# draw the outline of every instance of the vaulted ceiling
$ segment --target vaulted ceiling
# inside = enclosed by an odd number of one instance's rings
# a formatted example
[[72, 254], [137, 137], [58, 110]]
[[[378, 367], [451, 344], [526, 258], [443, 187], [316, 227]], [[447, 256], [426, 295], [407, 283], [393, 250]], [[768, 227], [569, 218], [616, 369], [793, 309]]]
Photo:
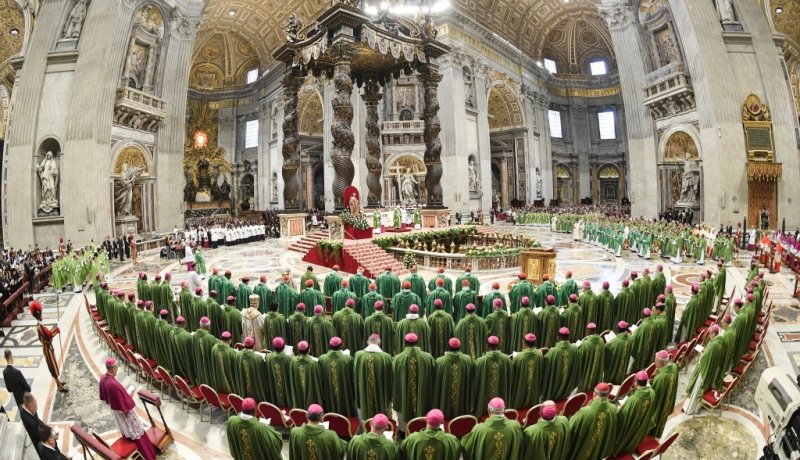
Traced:
[[18, 4], [15, 0], [0, 0], [0, 83], [10, 87], [14, 79], [13, 69], [8, 60], [20, 53], [22, 47], [24, 30], [24, 21], [22, 11]]

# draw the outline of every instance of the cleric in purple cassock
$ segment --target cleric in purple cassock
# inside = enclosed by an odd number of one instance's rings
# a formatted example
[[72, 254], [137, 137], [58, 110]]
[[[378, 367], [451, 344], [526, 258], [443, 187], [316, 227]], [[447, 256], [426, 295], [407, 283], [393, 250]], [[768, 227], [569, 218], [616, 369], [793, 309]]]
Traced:
[[124, 387], [115, 378], [118, 369], [115, 358], [108, 358], [105, 363], [107, 371], [100, 379], [99, 386], [99, 399], [109, 405], [115, 422], [121, 435], [135, 443], [139, 451], [146, 460], [154, 460], [157, 454], [156, 448], [146, 434], [143, 424], [134, 411], [135, 403]]

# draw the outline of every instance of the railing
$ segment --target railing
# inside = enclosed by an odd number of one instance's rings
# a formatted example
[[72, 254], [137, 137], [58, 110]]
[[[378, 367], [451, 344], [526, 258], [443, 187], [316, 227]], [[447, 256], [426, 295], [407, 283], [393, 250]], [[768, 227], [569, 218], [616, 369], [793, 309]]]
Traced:
[[[2, 324], [5, 328], [16, 318], [18, 313], [24, 308], [27, 298], [26, 293], [30, 293], [30, 283], [26, 280], [11, 296], [2, 303], [4, 316], [2, 320]], [[51, 272], [51, 264], [44, 269], [37, 273], [34, 278], [34, 291], [37, 292], [49, 283]]]
[[685, 72], [685, 67], [683, 63], [673, 62], [665, 66], [659, 68], [650, 73], [645, 76], [645, 86], [648, 86], [673, 74]]
[[420, 132], [424, 130], [424, 120], [407, 120], [405, 121], [384, 121], [382, 125], [382, 134], [394, 133], [397, 132]]
[[133, 108], [142, 109], [147, 112], [156, 115], [161, 115], [162, 119], [165, 115], [165, 110], [166, 103], [158, 98], [154, 96], [130, 87], [125, 86], [117, 89], [117, 106], [121, 103], [125, 103]]
[[410, 253], [414, 255], [416, 265], [424, 267], [444, 267], [448, 269], [462, 270], [469, 267], [473, 270], [498, 270], [519, 267], [520, 259], [519, 253], [505, 255], [489, 256], [470, 256], [460, 253], [433, 252], [393, 247], [388, 249], [391, 255], [396, 259], [402, 262], [406, 253]]
[[650, 100], [661, 97], [667, 94], [672, 94], [687, 91], [692, 91], [692, 87], [690, 81], [690, 76], [680, 70], [680, 72], [672, 73], [644, 87], [645, 97], [645, 103], [647, 104]]

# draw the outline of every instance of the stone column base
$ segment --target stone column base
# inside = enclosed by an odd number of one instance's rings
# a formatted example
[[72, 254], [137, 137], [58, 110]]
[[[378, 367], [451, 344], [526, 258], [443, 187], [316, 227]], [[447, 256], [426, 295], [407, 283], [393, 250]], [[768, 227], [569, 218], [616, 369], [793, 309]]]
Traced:
[[289, 213], [285, 214], [279, 214], [281, 239], [300, 236], [304, 236], [306, 232], [306, 227], [305, 223], [306, 215], [305, 213]]
[[137, 226], [139, 219], [133, 215], [123, 216], [115, 218], [115, 223], [116, 235], [117, 237], [131, 233], [137, 233]]
[[420, 212], [422, 219], [422, 228], [443, 228], [449, 226], [448, 222], [450, 213], [448, 208], [440, 208], [438, 209], [422, 209]]

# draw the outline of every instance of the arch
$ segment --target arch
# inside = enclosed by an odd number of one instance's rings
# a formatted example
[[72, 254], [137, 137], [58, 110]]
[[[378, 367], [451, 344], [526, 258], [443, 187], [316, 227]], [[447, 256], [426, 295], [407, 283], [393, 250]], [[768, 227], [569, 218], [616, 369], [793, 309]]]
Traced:
[[613, 179], [618, 180], [620, 177], [620, 171], [618, 167], [613, 164], [608, 163], [601, 166], [598, 170], [598, 178], [602, 180], [607, 179]]
[[0, 82], [0, 139], [4, 139], [6, 136], [6, 129], [8, 121], [9, 116], [10, 102], [10, 94], [5, 85]]
[[135, 141], [128, 141], [114, 147], [111, 158], [110, 171], [110, 176], [119, 176], [123, 164], [127, 163], [131, 166], [139, 167], [144, 166], [144, 170], [140, 175], [138, 180], [146, 179], [154, 177], [155, 173], [152, 156], [149, 149], [144, 145]]
[[313, 85], [308, 85], [301, 88], [299, 95], [298, 112], [300, 117], [300, 121], [298, 131], [303, 134], [317, 137], [321, 137], [324, 131], [323, 124], [324, 110], [322, 102], [322, 98], [318, 90]]
[[489, 119], [489, 127], [490, 131], [495, 131], [525, 127], [525, 120], [523, 108], [519, 98], [516, 93], [506, 81], [496, 81], [491, 86], [488, 93], [487, 108]]
[[554, 173], [557, 179], [571, 179], [572, 176], [570, 168], [566, 165], [562, 163], [557, 163], [554, 169]]
[[[668, 145], [670, 141], [684, 144], [688, 149], [692, 144], [696, 147], [694, 152], [689, 152], [692, 157], [698, 159], [702, 159], [701, 149], [701, 145], [699, 141], [699, 133], [694, 126], [686, 124], [679, 124], [670, 127], [663, 133], [659, 142], [658, 151], [658, 159], [660, 163], [667, 162], [683, 162], [683, 156], [677, 157], [673, 155], [670, 159], [667, 150]], [[675, 139], [671, 139], [677, 134], [679, 136]]]

